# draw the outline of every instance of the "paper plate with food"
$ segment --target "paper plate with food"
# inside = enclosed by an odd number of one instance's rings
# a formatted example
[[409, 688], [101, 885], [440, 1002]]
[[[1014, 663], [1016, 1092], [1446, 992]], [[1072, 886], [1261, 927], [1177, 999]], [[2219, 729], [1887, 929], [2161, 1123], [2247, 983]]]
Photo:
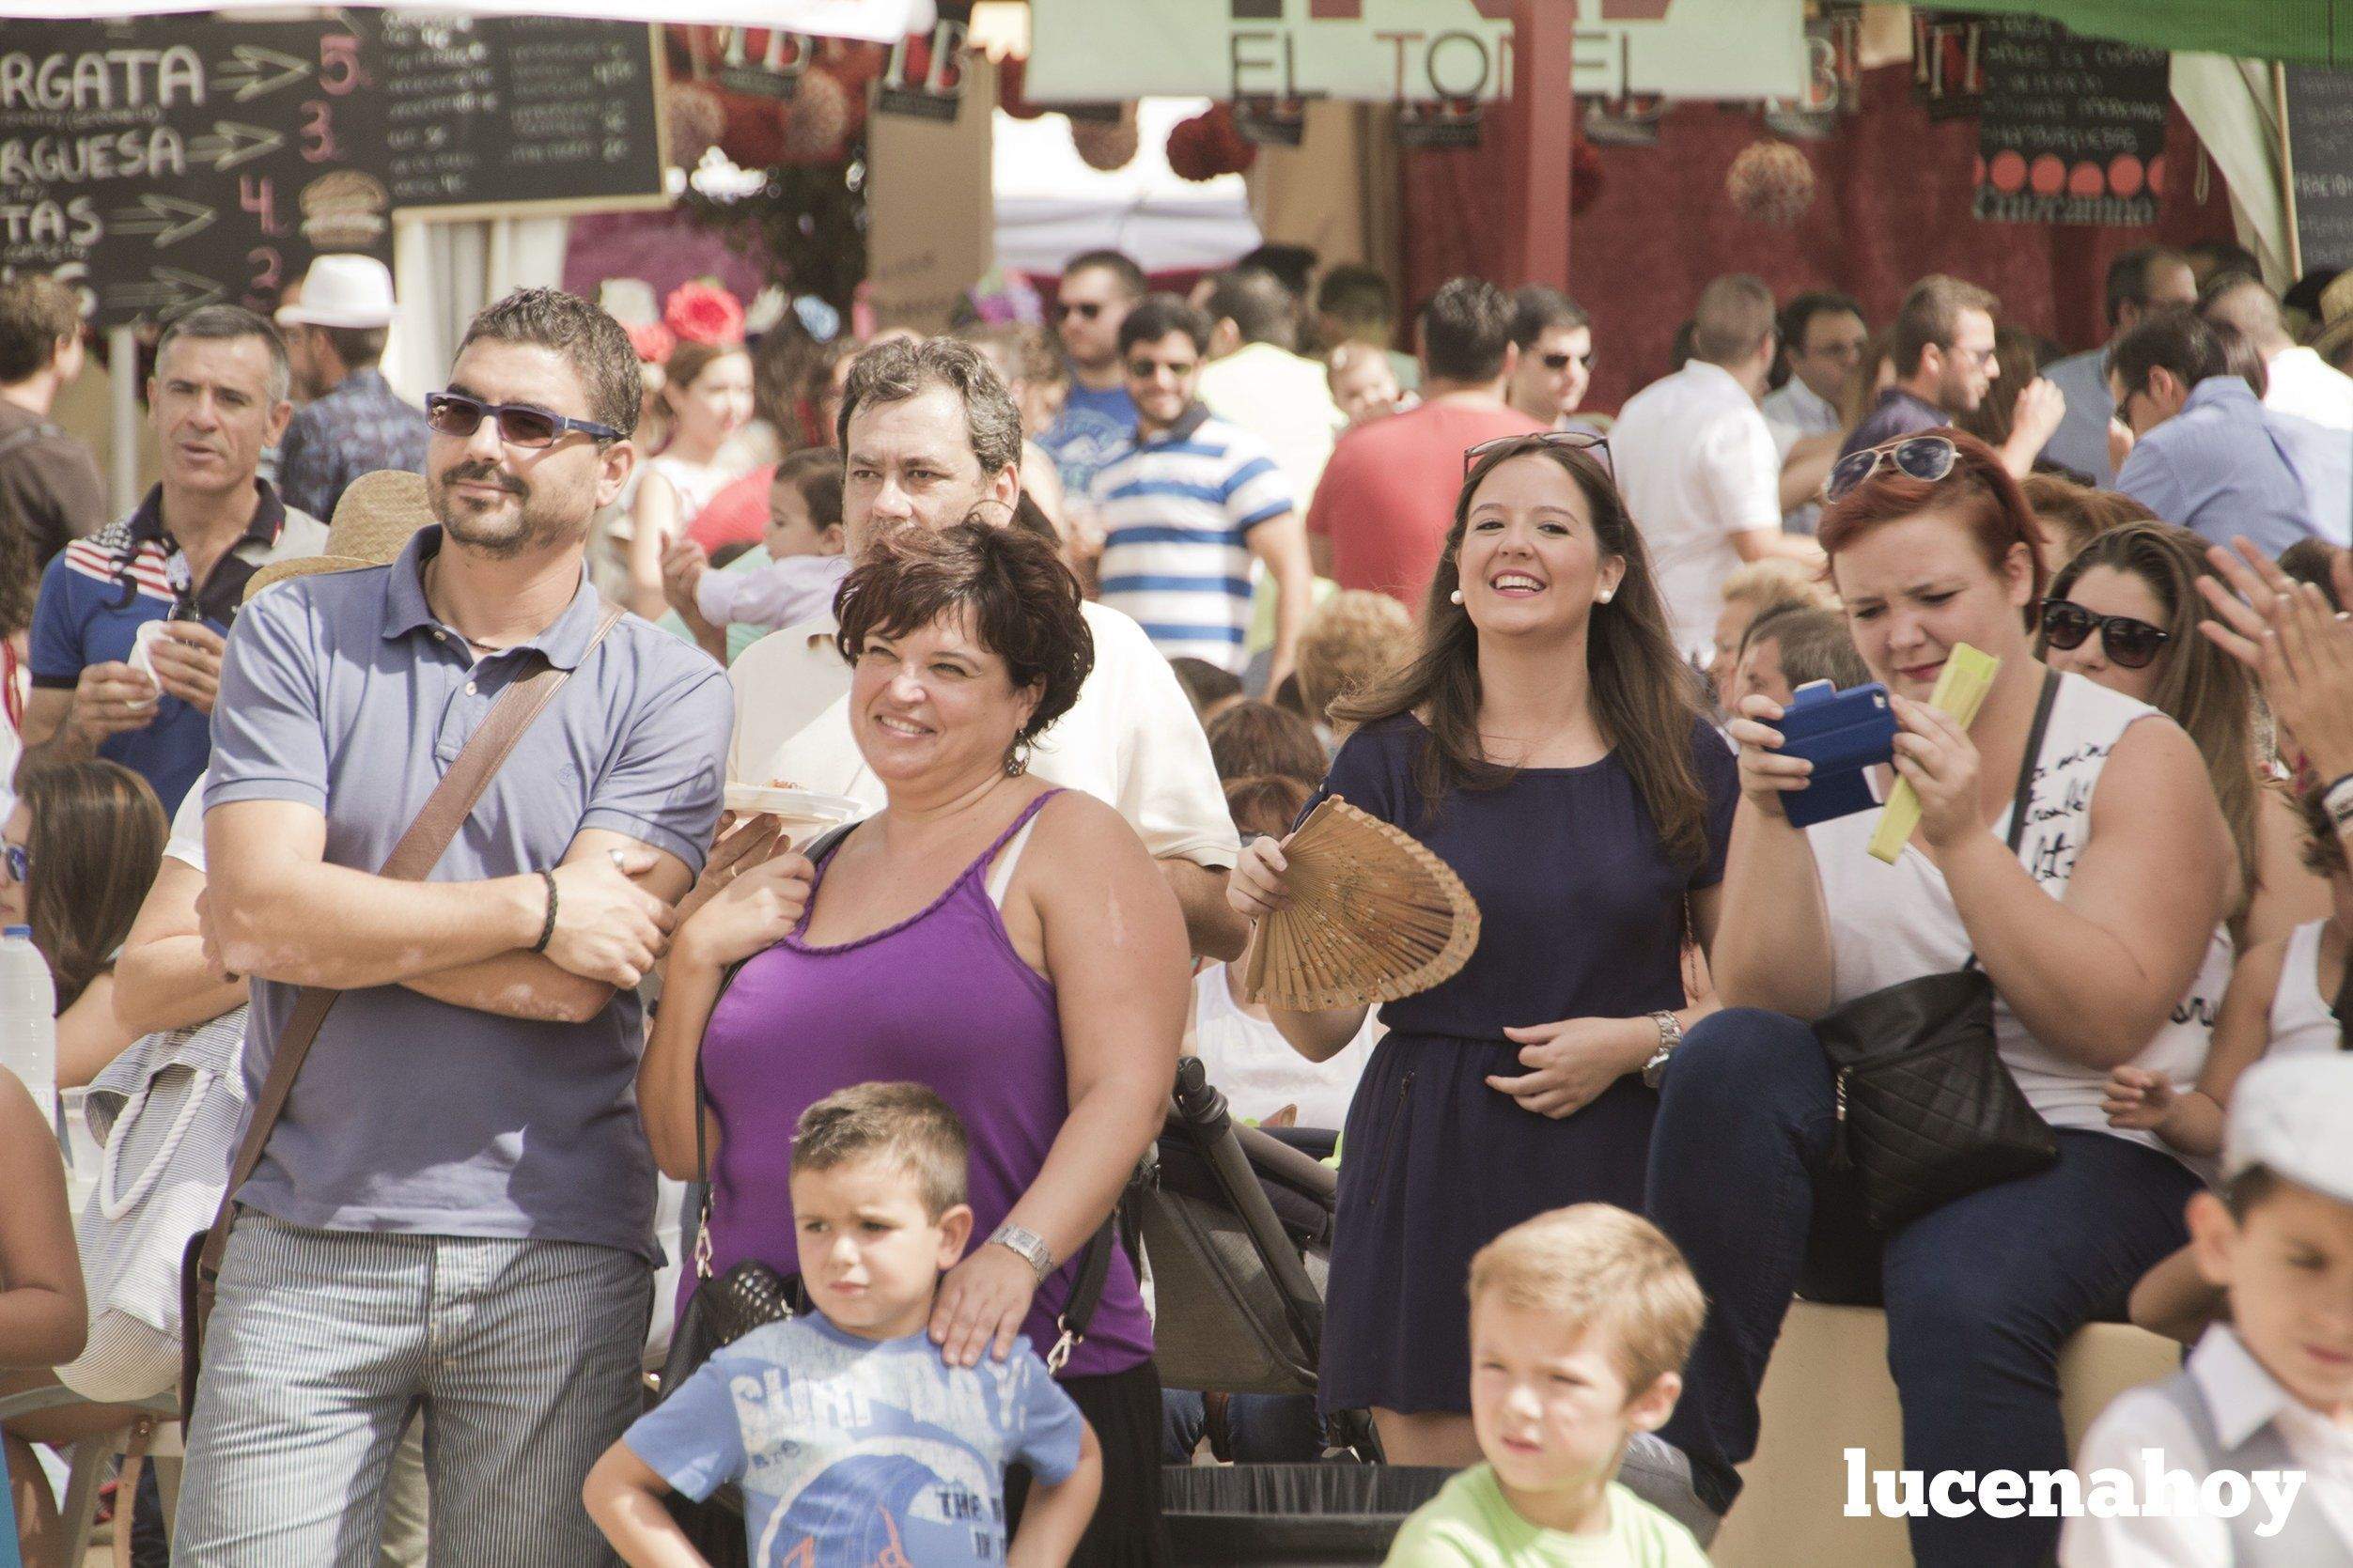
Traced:
[[829, 829], [852, 821], [865, 814], [862, 805], [850, 798], [804, 789], [789, 783], [781, 782], [765, 784], [728, 783], [724, 793], [724, 808], [739, 816], [764, 815], [781, 819], [791, 841], [797, 845]]

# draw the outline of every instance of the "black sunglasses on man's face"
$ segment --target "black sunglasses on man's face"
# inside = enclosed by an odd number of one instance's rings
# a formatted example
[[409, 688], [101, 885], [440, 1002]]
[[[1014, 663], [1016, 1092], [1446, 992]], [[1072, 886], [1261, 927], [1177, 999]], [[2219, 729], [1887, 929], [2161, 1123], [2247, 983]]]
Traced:
[[433, 430], [459, 440], [471, 439], [486, 417], [495, 419], [501, 439], [514, 446], [530, 449], [549, 447], [566, 431], [578, 430], [602, 442], [622, 439], [620, 431], [603, 424], [565, 416], [529, 405], [490, 403], [463, 395], [446, 391], [428, 395], [425, 402], [429, 424]]

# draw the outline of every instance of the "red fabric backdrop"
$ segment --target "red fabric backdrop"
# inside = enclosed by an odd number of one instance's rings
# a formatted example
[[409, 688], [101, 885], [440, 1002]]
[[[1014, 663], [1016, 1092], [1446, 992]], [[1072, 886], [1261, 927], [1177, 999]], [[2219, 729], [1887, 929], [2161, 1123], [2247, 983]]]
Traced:
[[[1837, 287], [1861, 300], [1875, 329], [1885, 323], [1912, 280], [1944, 271], [1994, 290], [2007, 318], [2080, 349], [2102, 340], [2101, 294], [2106, 266], [2118, 252], [2138, 244], [2233, 237], [2221, 176], [2211, 172], [2205, 202], [2191, 199], [2199, 158], [2195, 135], [2176, 105], [2170, 114], [2158, 223], [2149, 228], [1982, 224], [1971, 216], [1979, 125], [1974, 115], [1933, 122], [1913, 98], [1908, 66], [1864, 72], [1859, 111], [1829, 140], [1799, 143], [1817, 176], [1815, 204], [1792, 227], [1777, 228], [1739, 216], [1725, 194], [1725, 174], [1740, 149], [1769, 134], [1753, 108], [1693, 103], [1670, 110], [1656, 147], [1597, 148], [1605, 174], [1599, 199], [1572, 224], [1570, 292], [1594, 315], [1598, 357], [1589, 406], [1609, 411], [1667, 369], [1673, 336], [1709, 277], [1734, 270], [1756, 273], [1784, 300], [1808, 288]], [[1408, 153], [1404, 161], [1404, 296], [1415, 306], [1447, 277], [1468, 273], [1504, 279], [1511, 200], [1509, 159], [1495, 134], [1479, 149]]]

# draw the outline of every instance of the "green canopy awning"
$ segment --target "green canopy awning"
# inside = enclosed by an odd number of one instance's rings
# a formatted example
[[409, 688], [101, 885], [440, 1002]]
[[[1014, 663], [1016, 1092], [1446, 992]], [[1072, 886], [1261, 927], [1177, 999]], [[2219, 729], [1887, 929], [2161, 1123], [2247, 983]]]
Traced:
[[1968, 0], [1967, 10], [2035, 15], [2057, 21], [2081, 36], [2109, 39], [2181, 53], [2190, 52], [2353, 69], [2353, 0]]

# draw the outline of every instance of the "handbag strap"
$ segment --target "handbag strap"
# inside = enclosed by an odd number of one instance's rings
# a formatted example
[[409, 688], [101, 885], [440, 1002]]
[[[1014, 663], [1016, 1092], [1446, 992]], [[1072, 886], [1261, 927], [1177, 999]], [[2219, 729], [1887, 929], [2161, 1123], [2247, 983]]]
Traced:
[[[705, 1281], [711, 1277], [709, 1226], [712, 1205], [706, 1124], [709, 1111], [709, 1099], [700, 1040], [694, 1057], [694, 1134], [697, 1157], [697, 1214], [693, 1261], [696, 1277]], [[814, 865], [838, 847], [861, 823], [853, 822], [834, 827], [811, 842], [804, 854]], [[724, 973], [712, 1004], [714, 1013], [719, 1000], [725, 997], [749, 958], [736, 960]]]
[[[2020, 848], [2034, 797], [2034, 780], [2060, 682], [2059, 674], [2046, 667], [2035, 711], [2026, 741], [2014, 793], [2006, 844], [2014, 859]], [[1977, 967], [1977, 957], [1972, 950], [1962, 967], [1964, 972]]]
[[[385, 878], [414, 881], [427, 878], [517, 743], [567, 681], [571, 671], [542, 661], [536, 671], [512, 682], [502, 693], [409, 825], [379, 873]], [[340, 991], [325, 986], [304, 986], [276, 1042], [269, 1070], [253, 1105], [250, 1121], [232, 1165], [220, 1209], [198, 1254], [199, 1270], [216, 1279], [239, 1190], [256, 1170], [306, 1055]], [[625, 613], [617, 606], [606, 605], [582, 658], [596, 648]]]

